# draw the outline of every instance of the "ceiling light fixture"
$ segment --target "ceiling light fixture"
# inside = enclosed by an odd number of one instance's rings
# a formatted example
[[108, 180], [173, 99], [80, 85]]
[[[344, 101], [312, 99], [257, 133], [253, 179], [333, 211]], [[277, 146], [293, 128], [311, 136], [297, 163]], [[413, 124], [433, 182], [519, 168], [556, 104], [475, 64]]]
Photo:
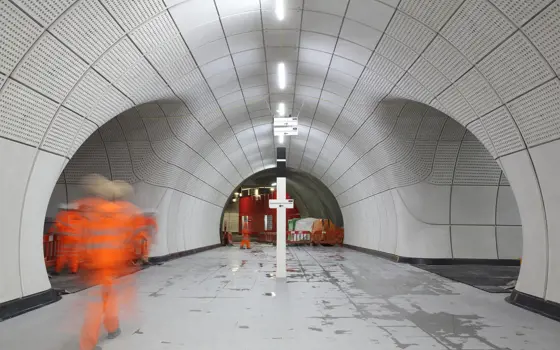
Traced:
[[284, 117], [286, 113], [285, 102], [284, 104], [283, 102], [279, 104], [279, 107], [277, 111], [280, 117]]
[[285, 13], [284, 0], [276, 0], [276, 5], [275, 12], [277, 17], [280, 21], [284, 20], [285, 16]]
[[275, 183], [272, 183], [271, 186], [273, 187], [277, 185], [276, 181]]
[[282, 62], [278, 64], [278, 80], [279, 88], [283, 90], [284, 89], [286, 88], [286, 73], [285, 64]]

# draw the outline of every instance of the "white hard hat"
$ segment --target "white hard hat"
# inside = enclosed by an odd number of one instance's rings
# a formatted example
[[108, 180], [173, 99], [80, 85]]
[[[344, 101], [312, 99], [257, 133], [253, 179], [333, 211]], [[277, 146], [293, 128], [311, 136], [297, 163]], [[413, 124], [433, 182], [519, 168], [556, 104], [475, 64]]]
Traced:
[[107, 196], [111, 190], [108, 185], [109, 185], [111, 181], [101, 175], [97, 174], [91, 174], [86, 176], [82, 180], [82, 185], [87, 194], [104, 198], [107, 198]]
[[134, 188], [128, 183], [124, 181], [120, 180], [116, 180], [112, 182], [113, 190], [114, 188], [113, 198], [116, 200], [129, 199], [134, 193]]

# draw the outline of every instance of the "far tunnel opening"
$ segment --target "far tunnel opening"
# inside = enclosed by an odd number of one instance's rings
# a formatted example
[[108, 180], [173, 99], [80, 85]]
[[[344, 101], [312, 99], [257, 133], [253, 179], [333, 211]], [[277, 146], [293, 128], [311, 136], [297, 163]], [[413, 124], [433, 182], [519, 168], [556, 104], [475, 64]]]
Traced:
[[[276, 209], [269, 208], [269, 200], [276, 199], [276, 168], [270, 168], [257, 173], [244, 180], [233, 192], [224, 208], [220, 224], [222, 244], [227, 244], [227, 233], [230, 233], [230, 237], [234, 243], [241, 241], [242, 227], [247, 227], [251, 232], [251, 241], [274, 244], [277, 229], [276, 218]], [[310, 236], [300, 236], [304, 233], [311, 232], [312, 226], [315, 221], [321, 221], [326, 225], [339, 230], [339, 234], [343, 235], [343, 216], [335, 197], [329, 189], [318, 179], [312, 175], [288, 167], [286, 177], [287, 199], [294, 199], [294, 209], [287, 209], [286, 218], [286, 229], [288, 233], [288, 244], [313, 243]], [[334, 243], [325, 237], [321, 243], [328, 244]]]

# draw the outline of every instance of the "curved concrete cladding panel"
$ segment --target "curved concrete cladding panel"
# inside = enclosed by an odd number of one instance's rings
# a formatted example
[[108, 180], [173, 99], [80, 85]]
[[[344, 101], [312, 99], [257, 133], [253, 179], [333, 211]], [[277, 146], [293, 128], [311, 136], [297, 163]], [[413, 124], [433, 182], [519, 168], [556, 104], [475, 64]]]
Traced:
[[[228, 192], [232, 192], [233, 186], [211, 163], [186, 143], [177, 138], [169, 124], [174, 123], [181, 123], [190, 116], [180, 116], [185, 111], [175, 110], [172, 115], [173, 122], [169, 121], [169, 102], [144, 105], [120, 115], [110, 121], [92, 134], [77, 151], [64, 170], [61, 177], [58, 181], [57, 188], [63, 187], [69, 201], [79, 198], [83, 195], [79, 182], [87, 174], [96, 172], [113, 179], [124, 180], [134, 184], [135, 196], [132, 201], [142, 208], [157, 210], [161, 233], [155, 238], [151, 256], [162, 256], [219, 243], [219, 216]], [[51, 202], [60, 200], [60, 196], [55, 196], [51, 201], [50, 208], [55, 208], [58, 203]], [[228, 169], [224, 163], [221, 169]], [[229, 169], [233, 169], [231, 163]]]
[[[300, 135], [287, 140], [289, 166], [318, 176], [345, 204], [345, 218], [360, 205], [348, 203], [374, 196], [382, 226], [396, 232], [394, 217], [403, 211], [396, 201], [396, 188], [427, 183], [450, 187], [450, 208], [461, 208], [486, 195], [475, 190], [468, 204], [457, 203], [457, 186], [494, 186], [496, 170], [477, 177], [468, 171], [487, 173], [470, 165], [480, 164], [480, 145], [466, 138], [457, 140], [451, 128], [444, 138], [432, 138], [442, 118], [434, 117], [418, 136], [411, 137], [417, 118], [386, 104], [391, 99], [409, 99], [433, 106], [468, 128], [502, 166], [512, 185], [524, 229], [523, 265], [518, 288], [523, 292], [560, 302], [557, 291], [558, 229], [554, 222], [555, 189], [550, 180], [556, 174], [549, 164], [536, 165], [540, 147], [560, 138], [560, 90], [558, 48], [560, 37], [559, 1], [540, 0], [358, 1], [286, 1], [286, 18], [280, 22], [274, 15], [274, 2], [163, 0], [129, 1], [64, 1], [52, 6], [40, 1], [0, 0], [0, 28], [5, 44], [0, 52], [0, 118], [1, 156], [14, 165], [0, 170], [10, 196], [0, 196], [6, 233], [2, 233], [2, 248], [21, 242], [22, 221], [43, 219], [22, 217], [23, 212], [36, 212], [46, 204], [24, 210], [26, 199], [49, 202], [45, 193], [26, 193], [39, 188], [34, 166], [50, 162], [38, 156], [43, 151], [69, 159], [96, 129], [127, 109], [132, 111], [119, 117], [127, 141], [103, 140], [113, 177], [132, 163], [137, 179], [166, 191], [160, 205], [169, 206], [175, 188], [215, 204], [227, 186], [234, 186], [255, 172], [275, 165], [275, 147], [269, 112], [285, 102], [287, 113], [300, 116]], [[10, 248], [0, 269], [2, 280], [0, 302], [29, 292], [22, 291], [20, 255]], [[498, 257], [513, 256], [514, 245], [502, 245], [508, 235], [519, 235], [519, 230], [500, 222], [497, 232]], [[382, 231], [378, 239], [367, 240], [367, 246], [379, 244], [386, 252], [399, 249]], [[185, 161], [191, 152], [180, 144], [188, 146], [209, 163], [190, 169]], [[284, 62], [288, 73], [285, 90], [277, 87], [276, 63]], [[474, 212], [470, 205], [465, 213], [449, 214], [462, 228]], [[148, 132], [138, 124], [137, 113], [144, 113], [143, 119], [156, 119]], [[160, 109], [134, 107], [153, 101], [172, 101]], [[49, 179], [59, 176], [58, 163], [42, 170]], [[489, 217], [485, 219], [477, 236], [488, 238]], [[371, 211], [363, 209], [352, 215], [355, 220]], [[69, 183], [66, 196], [79, 195]], [[176, 138], [161, 137], [169, 128]], [[161, 125], [161, 114], [165, 116], [169, 126]], [[126, 141], [130, 157], [124, 157]], [[59, 185], [55, 196], [63, 196]]]
[[[382, 102], [372, 118], [376, 118], [377, 130], [389, 130], [380, 137], [361, 138], [362, 155], [341, 175], [331, 184], [345, 215], [359, 211], [360, 215], [351, 215], [351, 222], [346, 218], [346, 243], [406, 257], [431, 258], [456, 258], [477, 259], [520, 258], [521, 237], [513, 230], [521, 226], [514, 198], [505, 183], [500, 184], [503, 174], [497, 162], [470, 131], [442, 113], [419, 103], [396, 100]], [[368, 215], [375, 210], [376, 214]]]

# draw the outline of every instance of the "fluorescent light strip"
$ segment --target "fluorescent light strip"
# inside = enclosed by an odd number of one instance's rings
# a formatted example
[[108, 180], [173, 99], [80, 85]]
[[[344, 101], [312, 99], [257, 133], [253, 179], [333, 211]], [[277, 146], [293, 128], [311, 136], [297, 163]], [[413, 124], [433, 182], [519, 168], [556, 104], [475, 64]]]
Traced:
[[284, 0], [276, 0], [276, 5], [275, 12], [278, 20], [282, 21], [285, 17], [285, 11]]
[[286, 112], [285, 103], [280, 103], [279, 106], [278, 111], [277, 111], [280, 117], [284, 117]]
[[278, 80], [279, 88], [283, 90], [284, 89], [286, 88], [286, 73], [285, 64], [282, 62], [278, 64]]
[[282, 144], [284, 143], [284, 135], [280, 135], [279, 138], [279, 143]]

